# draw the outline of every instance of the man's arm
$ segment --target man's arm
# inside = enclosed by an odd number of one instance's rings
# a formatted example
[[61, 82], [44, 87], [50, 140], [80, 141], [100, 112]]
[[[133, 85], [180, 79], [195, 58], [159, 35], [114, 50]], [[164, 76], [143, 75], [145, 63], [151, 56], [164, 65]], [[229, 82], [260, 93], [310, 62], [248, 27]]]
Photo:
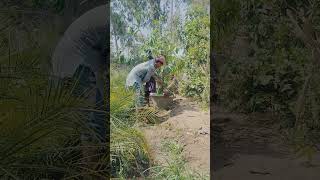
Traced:
[[155, 70], [149, 69], [148, 69], [147, 73], [143, 79], [142, 81], [144, 82], [148, 82], [150, 79], [152, 75], [154, 77], [155, 72], [153, 71]]
[[155, 73], [154, 72], [153, 76], [157, 83], [159, 83], [162, 87], [163, 83], [163, 82], [161, 78]]

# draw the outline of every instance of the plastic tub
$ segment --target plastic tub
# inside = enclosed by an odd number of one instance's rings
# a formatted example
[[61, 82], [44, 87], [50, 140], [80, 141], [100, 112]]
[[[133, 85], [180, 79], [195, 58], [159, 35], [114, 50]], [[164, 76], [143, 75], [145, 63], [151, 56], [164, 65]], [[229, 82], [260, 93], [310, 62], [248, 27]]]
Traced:
[[152, 101], [152, 103], [154, 106], [160, 108], [158, 109], [163, 109], [167, 110], [171, 108], [170, 107], [173, 103], [173, 101], [174, 97], [166, 96], [159, 94], [161, 95], [157, 94], [150, 94], [150, 97]]

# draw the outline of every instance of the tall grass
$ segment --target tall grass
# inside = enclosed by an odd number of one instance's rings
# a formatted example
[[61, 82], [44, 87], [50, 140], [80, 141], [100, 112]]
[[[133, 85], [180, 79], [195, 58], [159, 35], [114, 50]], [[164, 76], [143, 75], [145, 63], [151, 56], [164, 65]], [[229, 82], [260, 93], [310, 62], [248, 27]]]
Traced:
[[[25, 21], [21, 23], [21, 19], [12, 17], [21, 17], [19, 16], [10, 16], [9, 20], [13, 22], [8, 24], [0, 33], [0, 115], [0, 179], [78, 179], [86, 175], [91, 175], [103, 177], [108, 177], [106, 173], [102, 171], [94, 165], [90, 167], [83, 163], [83, 159], [88, 158], [81, 153], [85, 147], [80, 143], [80, 134], [85, 131], [93, 133], [86, 123], [88, 116], [77, 109], [91, 109], [95, 105], [87, 103], [86, 98], [89, 94], [86, 93], [81, 96], [76, 96], [71, 92], [75, 87], [74, 83], [68, 88], [59, 85], [51, 81], [48, 72], [47, 66], [50, 61], [50, 52], [56, 41], [57, 33], [52, 31], [52, 26], [38, 25], [33, 24], [23, 31], [23, 27], [28, 25], [29, 22]], [[6, 14], [1, 14], [0, 19], [8, 18]], [[45, 41], [41, 40], [40, 36], [46, 37]], [[39, 29], [36, 31], [32, 31], [34, 27]], [[16, 32], [11, 30], [16, 28]]]
[[128, 69], [111, 66], [111, 70], [110, 75], [111, 78], [110, 83], [110, 110], [111, 124], [110, 128], [111, 134], [111, 145], [110, 149], [111, 157], [111, 172], [113, 177], [120, 177], [124, 178], [135, 177], [143, 177], [147, 175], [147, 173], [143, 173], [150, 165], [149, 148], [143, 135], [141, 131], [135, 126], [137, 118], [134, 109], [133, 91], [127, 90], [125, 88], [125, 79], [128, 73]]
[[[50, 82], [49, 77], [36, 68], [25, 69], [20, 66], [26, 62], [35, 62], [39, 57], [37, 53], [28, 53], [16, 52], [20, 55], [15, 59], [11, 57], [9, 62], [15, 65], [9, 66], [7, 59], [1, 59], [1, 95], [0, 104], [1, 110], [0, 137], [0, 175], [1, 179], [11, 178], [16, 179], [63, 178], [84, 176], [82, 174], [100, 174], [93, 169], [88, 170], [81, 160], [83, 157], [81, 153], [82, 147], [79, 140], [81, 132], [87, 131], [92, 132], [86, 123], [87, 116], [77, 109], [91, 109], [93, 105], [87, 103], [86, 98], [87, 94], [81, 96], [74, 96], [71, 92], [72, 86], [68, 89]], [[30, 66], [37, 67], [38, 63], [30, 64]]]

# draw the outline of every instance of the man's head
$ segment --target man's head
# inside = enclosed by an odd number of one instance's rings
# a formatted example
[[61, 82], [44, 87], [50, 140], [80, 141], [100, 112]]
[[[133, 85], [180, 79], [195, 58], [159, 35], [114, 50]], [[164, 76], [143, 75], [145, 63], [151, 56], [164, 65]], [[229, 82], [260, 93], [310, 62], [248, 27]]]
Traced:
[[161, 66], [165, 65], [165, 57], [162, 55], [160, 55], [156, 57], [155, 60], [155, 66], [156, 68], [160, 68]]

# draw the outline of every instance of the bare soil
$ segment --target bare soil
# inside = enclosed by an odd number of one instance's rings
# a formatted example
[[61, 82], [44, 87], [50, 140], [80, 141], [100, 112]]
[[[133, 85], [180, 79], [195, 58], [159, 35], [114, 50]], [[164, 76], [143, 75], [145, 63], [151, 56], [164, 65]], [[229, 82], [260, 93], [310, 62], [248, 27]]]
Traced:
[[211, 130], [213, 137], [213, 149], [212, 153], [213, 159], [212, 167], [213, 173], [213, 179], [218, 180], [231, 180], [235, 179], [256, 180], [313, 180], [320, 179], [320, 154], [316, 154], [311, 164], [306, 163], [306, 158], [297, 158], [290, 149], [279, 132], [279, 126], [274, 121], [272, 116], [267, 114], [258, 114], [246, 115], [239, 113], [232, 113], [226, 112], [221, 108], [215, 107], [211, 114], [212, 125]]
[[203, 174], [209, 175], [210, 169], [210, 121], [209, 112], [205, 112], [200, 109], [198, 105], [194, 102], [185, 98], [179, 98], [175, 99], [175, 103], [174, 108], [167, 112], [169, 114], [169, 118], [165, 121], [159, 124], [152, 126], [144, 127], [143, 129], [146, 138], [151, 148], [151, 155], [154, 161], [160, 164], [165, 164], [167, 157], [162, 153], [160, 149], [162, 141], [166, 139], [176, 139], [183, 147], [183, 154], [187, 162], [187, 166], [196, 171]]
[[[213, 176], [210, 178], [216, 180], [232, 180], [236, 179], [255, 180], [316, 180], [320, 179], [320, 154], [318, 153], [314, 156], [311, 164], [307, 162], [306, 158], [300, 158], [296, 157], [280, 133], [279, 126], [272, 115], [259, 113], [248, 115], [240, 113], [234, 113], [226, 112], [223, 108], [215, 107], [211, 113], [203, 112], [197, 104], [187, 99], [183, 98], [176, 100], [176, 104], [172, 110], [168, 111], [169, 117], [167, 120], [157, 125], [142, 128], [151, 149], [152, 156], [155, 162], [162, 164], [166, 163], [166, 155], [162, 154], [160, 149], [162, 141], [166, 139], [177, 139], [184, 147], [183, 153], [187, 161], [188, 166], [200, 173], [209, 174], [210, 170], [210, 136], [213, 140], [211, 152], [212, 159], [211, 168]], [[210, 131], [210, 118], [212, 122]]]

